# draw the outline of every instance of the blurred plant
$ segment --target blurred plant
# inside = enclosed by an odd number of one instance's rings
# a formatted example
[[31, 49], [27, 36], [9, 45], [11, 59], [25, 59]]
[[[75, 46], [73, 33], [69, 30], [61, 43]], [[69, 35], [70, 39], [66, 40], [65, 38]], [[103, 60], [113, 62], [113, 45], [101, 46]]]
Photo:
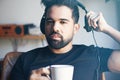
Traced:
[[[120, 0], [114, 0], [112, 1], [120, 2]], [[108, 2], [112, 0], [110, 0], [105, 0], [105, 2]]]

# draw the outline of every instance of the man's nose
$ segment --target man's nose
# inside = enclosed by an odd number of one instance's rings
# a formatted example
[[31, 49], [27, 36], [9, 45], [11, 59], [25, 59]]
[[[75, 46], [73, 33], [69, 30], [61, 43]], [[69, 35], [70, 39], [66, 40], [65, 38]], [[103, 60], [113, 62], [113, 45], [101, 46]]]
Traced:
[[60, 27], [59, 23], [55, 22], [53, 25], [53, 29], [55, 32], [59, 32]]

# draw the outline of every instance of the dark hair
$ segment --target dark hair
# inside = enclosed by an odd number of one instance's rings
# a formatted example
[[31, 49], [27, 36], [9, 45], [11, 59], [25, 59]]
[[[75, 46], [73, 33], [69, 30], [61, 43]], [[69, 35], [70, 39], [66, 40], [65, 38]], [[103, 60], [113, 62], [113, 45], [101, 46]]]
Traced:
[[75, 23], [78, 23], [79, 17], [79, 10], [77, 4], [78, 1], [76, 0], [41, 0], [41, 3], [43, 3], [45, 7], [45, 14], [44, 14], [45, 16], [49, 8], [50, 9], [53, 5], [62, 6], [63, 5], [69, 7], [72, 11], [72, 16], [74, 20]]

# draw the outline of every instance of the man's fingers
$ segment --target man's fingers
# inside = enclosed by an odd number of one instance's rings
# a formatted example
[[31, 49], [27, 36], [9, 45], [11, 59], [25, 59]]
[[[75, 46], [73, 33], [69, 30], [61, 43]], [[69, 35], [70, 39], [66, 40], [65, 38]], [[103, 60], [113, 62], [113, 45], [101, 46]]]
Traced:
[[48, 68], [39, 68], [41, 69], [32, 70], [32, 73], [30, 77], [30, 80], [50, 80], [49, 76], [50, 72]]
[[101, 21], [105, 20], [101, 17], [103, 17], [102, 14], [103, 13], [96, 14], [95, 12], [91, 11], [87, 13], [86, 16], [87, 17], [89, 26], [92, 26], [94, 30], [98, 31], [100, 26]]
[[39, 69], [33, 70], [32, 73], [37, 74], [46, 75], [44, 74], [48, 75], [50, 74], [50, 73], [49, 69], [45, 68], [41, 68]]
[[95, 12], [91, 11], [87, 13], [86, 18], [87, 16], [89, 26], [93, 26], [95, 24], [96, 26], [95, 21], [93, 23], [93, 21], [96, 17], [97, 16]]

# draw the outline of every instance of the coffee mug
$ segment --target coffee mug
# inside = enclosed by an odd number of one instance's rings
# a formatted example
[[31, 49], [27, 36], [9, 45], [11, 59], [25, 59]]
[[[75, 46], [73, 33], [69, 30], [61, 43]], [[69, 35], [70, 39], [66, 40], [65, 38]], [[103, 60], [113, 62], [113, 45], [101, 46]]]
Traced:
[[70, 65], [52, 65], [50, 66], [51, 76], [51, 80], [72, 80], [73, 78], [74, 66]]

